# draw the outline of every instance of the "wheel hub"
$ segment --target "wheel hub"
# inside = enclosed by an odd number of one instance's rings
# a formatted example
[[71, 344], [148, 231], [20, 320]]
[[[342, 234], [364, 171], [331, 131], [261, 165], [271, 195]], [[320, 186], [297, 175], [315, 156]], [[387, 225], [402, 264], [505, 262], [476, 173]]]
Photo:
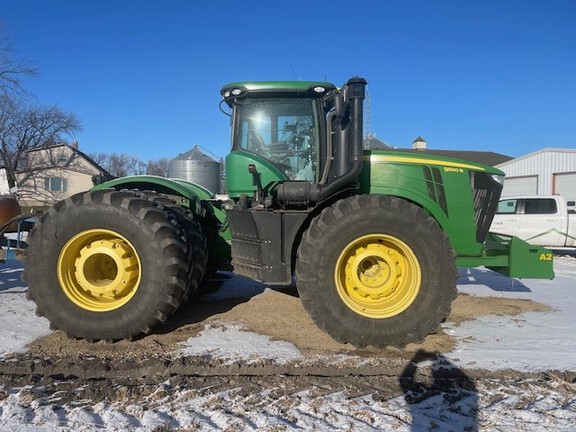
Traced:
[[414, 253], [409, 246], [395, 237], [379, 234], [361, 237], [349, 243], [339, 256], [335, 271], [335, 277], [337, 292], [346, 305], [357, 313], [367, 317], [381, 319], [397, 315], [408, 308], [416, 297], [419, 291], [421, 276], [419, 263]]
[[120, 239], [110, 240], [97, 240], [89, 243], [81, 249], [80, 255], [75, 262], [75, 275], [81, 287], [95, 296], [101, 297], [117, 298], [126, 295], [126, 291], [133, 287], [133, 283], [138, 277], [138, 261], [127, 244]]
[[98, 312], [110, 311], [119, 307], [128, 302], [135, 293], [140, 281], [141, 270], [139, 258], [135, 250], [128, 240], [113, 231], [99, 229], [86, 231], [77, 235], [67, 242], [62, 249], [58, 262], [58, 272], [61, 288], [69, 299], [79, 306], [85, 309]]
[[390, 279], [394, 270], [383, 254], [382, 245], [378, 244], [376, 245], [371, 245], [359, 253], [355, 253], [351, 255], [351, 261], [348, 265], [354, 277], [352, 279], [360, 293], [376, 298], [382, 297], [385, 293], [384, 292], [390, 283]]

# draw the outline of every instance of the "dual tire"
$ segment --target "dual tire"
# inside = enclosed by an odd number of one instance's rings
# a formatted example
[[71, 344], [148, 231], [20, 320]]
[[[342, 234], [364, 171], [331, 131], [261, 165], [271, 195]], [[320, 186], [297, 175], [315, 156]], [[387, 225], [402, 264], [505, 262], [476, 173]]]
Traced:
[[29, 286], [28, 297], [36, 303], [38, 315], [46, 317], [51, 322], [51, 328], [63, 330], [70, 337], [97, 340], [131, 339], [150, 332], [153, 327], [167, 319], [200, 283], [205, 262], [204, 239], [199, 225], [193, 220], [186, 221], [186, 215], [164, 204], [159, 200], [134, 191], [90, 191], [75, 195], [57, 204], [43, 215], [30, 233], [26, 267], [23, 277]]

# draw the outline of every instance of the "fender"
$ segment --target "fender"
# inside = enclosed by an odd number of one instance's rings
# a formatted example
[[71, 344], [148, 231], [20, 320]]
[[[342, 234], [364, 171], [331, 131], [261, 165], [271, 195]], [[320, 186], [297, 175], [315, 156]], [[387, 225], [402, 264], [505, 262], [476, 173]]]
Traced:
[[153, 191], [168, 195], [174, 195], [183, 197], [187, 202], [182, 203], [186, 206], [193, 212], [201, 217], [212, 215], [217, 218], [222, 227], [221, 233], [227, 241], [230, 237], [226, 221], [226, 216], [224, 211], [212, 192], [200, 185], [180, 179], [160, 177], [161, 176], [142, 175], [132, 176], [119, 178], [102, 183], [92, 188], [92, 190], [113, 189], [135, 189], [143, 191]]
[[207, 200], [214, 199], [214, 194], [204, 187], [197, 184], [180, 179], [167, 178], [158, 176], [144, 175], [123, 177], [108, 181], [95, 186], [92, 190], [112, 189], [127, 189], [150, 190], [165, 194], [181, 196], [192, 201]]
[[[204, 187], [197, 184], [180, 179], [168, 178], [158, 176], [144, 175], [136, 175], [114, 179], [100, 184], [93, 187], [92, 190], [114, 189], [118, 190], [123, 189], [134, 189], [142, 191], [154, 191], [161, 194], [181, 196], [186, 200], [183, 204], [196, 214], [201, 216], [205, 216], [207, 210], [211, 213], [217, 213], [205, 205], [205, 201], [215, 199], [214, 194]], [[222, 215], [215, 215], [221, 223], [225, 216], [223, 211], [216, 209]]]

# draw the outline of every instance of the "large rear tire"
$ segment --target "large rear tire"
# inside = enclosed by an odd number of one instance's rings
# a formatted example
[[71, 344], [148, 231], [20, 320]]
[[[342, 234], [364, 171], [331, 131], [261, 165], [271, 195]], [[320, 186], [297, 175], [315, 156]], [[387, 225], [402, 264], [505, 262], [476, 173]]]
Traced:
[[303, 236], [299, 249], [296, 267], [298, 290], [305, 308], [318, 326], [338, 341], [360, 347], [370, 346], [380, 347], [393, 346], [402, 347], [409, 343], [422, 341], [426, 335], [437, 331], [440, 323], [449, 315], [451, 304], [457, 294], [455, 256], [448, 239], [435, 220], [414, 204], [395, 197], [366, 195], [346, 198], [325, 209], [313, 221]]
[[134, 191], [94, 191], [75, 195], [55, 205], [41, 218], [29, 235], [26, 266], [23, 278], [29, 284], [28, 297], [37, 304], [36, 313], [49, 319], [52, 329], [60, 329], [71, 337], [92, 340], [108, 340], [129, 339], [150, 332], [155, 325], [166, 320], [178, 307], [186, 295], [192, 255], [188, 253], [187, 235], [172, 211]]

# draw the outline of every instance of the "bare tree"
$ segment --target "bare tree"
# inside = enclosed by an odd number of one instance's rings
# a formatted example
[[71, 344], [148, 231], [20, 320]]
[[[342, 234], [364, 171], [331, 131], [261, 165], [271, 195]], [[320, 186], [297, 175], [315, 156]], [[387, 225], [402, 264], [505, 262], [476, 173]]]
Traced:
[[26, 152], [32, 149], [63, 141], [65, 136], [71, 135], [81, 129], [81, 123], [75, 115], [65, 112], [55, 106], [32, 106], [26, 102], [31, 102], [30, 95], [24, 87], [23, 78], [28, 77], [34, 77], [39, 75], [39, 69], [26, 59], [16, 59], [14, 50], [0, 25], [0, 164], [5, 168], [8, 184], [11, 190], [16, 184], [16, 172], [21, 168], [25, 160]]
[[119, 177], [123, 177], [129, 175], [130, 156], [126, 154], [111, 153], [108, 158], [108, 166], [107, 171], [114, 176]]
[[161, 158], [156, 160], [149, 160], [147, 164], [146, 171], [147, 175], [154, 175], [164, 177], [168, 177], [168, 170], [170, 159], [168, 158]]
[[146, 174], [146, 164], [134, 157], [124, 153], [113, 153], [109, 154], [101, 153], [90, 153], [88, 156], [99, 165], [115, 177], [123, 177], [133, 175]]
[[130, 157], [129, 162], [129, 172], [133, 175], [141, 175], [146, 174], [147, 167], [145, 163], [134, 157]]
[[34, 77], [39, 75], [39, 69], [32, 64], [28, 59], [19, 59], [15, 58], [15, 52], [8, 38], [4, 32], [3, 28], [0, 23], [0, 102], [4, 104], [6, 98], [20, 98], [28, 93], [24, 87], [22, 79], [25, 77]]
[[81, 130], [81, 121], [73, 114], [67, 113], [55, 106], [27, 107], [23, 108], [13, 100], [3, 105], [0, 108], [0, 161], [5, 167], [8, 184], [11, 189], [16, 185], [16, 173], [23, 168], [30, 170], [34, 167], [21, 166], [25, 160], [26, 153], [30, 150], [44, 146], [64, 142], [66, 136], [71, 136], [76, 132]]
[[106, 167], [108, 159], [108, 155], [105, 153], [100, 152], [98, 153], [91, 153], [87, 155], [97, 164], [106, 169]]

